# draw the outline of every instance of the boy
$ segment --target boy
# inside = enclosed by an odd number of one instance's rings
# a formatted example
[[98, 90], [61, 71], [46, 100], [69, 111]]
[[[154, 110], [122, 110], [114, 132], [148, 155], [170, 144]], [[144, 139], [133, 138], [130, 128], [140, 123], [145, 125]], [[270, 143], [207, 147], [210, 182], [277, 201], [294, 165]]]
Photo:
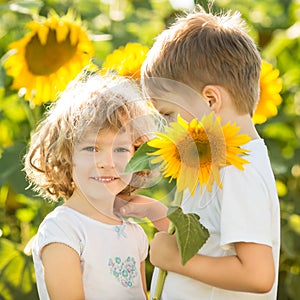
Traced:
[[[214, 15], [206, 12], [200, 7], [196, 11], [178, 19], [173, 25], [159, 36], [142, 67], [142, 84], [145, 91], [154, 101], [154, 105], [168, 116], [183, 112], [186, 117], [194, 115], [200, 119], [203, 105], [200, 95], [208, 107], [221, 117], [223, 123], [234, 122], [240, 127], [240, 133], [249, 135], [251, 140], [244, 148], [251, 151], [247, 159], [249, 163], [242, 172], [231, 166], [221, 169], [223, 189], [219, 189], [215, 186], [212, 192], [202, 192], [198, 189], [193, 196], [189, 195], [184, 198], [182, 207], [185, 212], [193, 212], [199, 214], [202, 224], [210, 231], [210, 238], [195, 256], [182, 266], [175, 237], [161, 231], [156, 234], [150, 245], [150, 259], [153, 265], [168, 271], [161, 300], [204, 299], [217, 300], [276, 299], [277, 288], [280, 241], [280, 210], [274, 177], [264, 141], [258, 135], [251, 118], [259, 97], [259, 81], [261, 62], [261, 57], [253, 41], [244, 29], [244, 24], [239, 13]], [[178, 92], [183, 84], [195, 90], [199, 97], [188, 98], [182, 93]], [[152, 283], [152, 297], [154, 292], [157, 272], [155, 271]], [[178, 87], [176, 93], [172, 89], [172, 85]]]

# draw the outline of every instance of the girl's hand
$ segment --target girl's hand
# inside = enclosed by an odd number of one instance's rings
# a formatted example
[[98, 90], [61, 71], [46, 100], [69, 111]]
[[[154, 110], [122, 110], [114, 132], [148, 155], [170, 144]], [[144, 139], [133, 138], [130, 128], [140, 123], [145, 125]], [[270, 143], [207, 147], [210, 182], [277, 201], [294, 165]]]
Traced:
[[115, 211], [124, 216], [132, 216], [138, 218], [143, 218], [147, 217], [153, 224], [158, 230], [168, 230], [169, 221], [167, 218], [167, 207], [160, 202], [154, 199], [141, 195], [135, 194], [131, 195], [127, 195], [119, 194], [115, 201], [115, 206], [114, 204]]

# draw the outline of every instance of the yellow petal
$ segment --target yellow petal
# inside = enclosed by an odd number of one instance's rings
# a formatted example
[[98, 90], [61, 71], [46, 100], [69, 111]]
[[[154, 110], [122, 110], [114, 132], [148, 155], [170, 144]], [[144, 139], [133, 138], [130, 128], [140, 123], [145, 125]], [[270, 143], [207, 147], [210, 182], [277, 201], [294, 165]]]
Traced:
[[37, 32], [38, 34], [39, 39], [41, 43], [41, 44], [45, 46], [47, 42], [48, 32], [49, 34], [49, 28], [45, 26], [41, 26], [38, 30]]
[[[69, 30], [68, 26], [65, 25], [61, 22], [60, 22], [57, 27], [56, 30], [56, 38], [58, 43], [62, 42], [62, 41], [66, 40], [67, 36], [69, 32]], [[72, 42], [72, 41], [71, 39], [71, 44], [74, 45]]]

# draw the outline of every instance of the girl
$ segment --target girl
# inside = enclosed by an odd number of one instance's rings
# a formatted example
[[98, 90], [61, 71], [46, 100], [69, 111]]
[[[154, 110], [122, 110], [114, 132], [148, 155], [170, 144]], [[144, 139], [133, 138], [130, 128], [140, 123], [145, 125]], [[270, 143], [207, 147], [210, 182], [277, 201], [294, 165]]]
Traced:
[[123, 77], [102, 77], [98, 75], [91, 75], [73, 81], [49, 111], [34, 133], [25, 158], [25, 170], [30, 181], [41, 196], [54, 201], [63, 199], [64, 203], [48, 214], [40, 226], [33, 244], [33, 257], [39, 295], [41, 299], [134, 299], [146, 299], [145, 260], [148, 248], [147, 236], [139, 225], [121, 218], [114, 209], [115, 198], [119, 193], [127, 194], [141, 185], [147, 174], [124, 174], [124, 169], [137, 147], [147, 140], [156, 129], [156, 119], [158, 115], [148, 102], [142, 99], [139, 89], [133, 82]]

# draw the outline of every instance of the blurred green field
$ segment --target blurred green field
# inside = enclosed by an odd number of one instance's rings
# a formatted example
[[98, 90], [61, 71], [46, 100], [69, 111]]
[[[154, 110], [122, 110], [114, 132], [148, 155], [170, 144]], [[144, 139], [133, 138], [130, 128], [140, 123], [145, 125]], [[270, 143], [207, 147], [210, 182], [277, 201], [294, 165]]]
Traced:
[[[113, 50], [130, 42], [151, 47], [156, 36], [173, 21], [179, 10], [174, 3], [185, 3], [187, 7], [192, 1], [173, 1], [173, 5], [169, 0], [84, 0], [8, 1], [0, 0], [0, 300], [38, 300], [32, 260], [30, 253], [30, 241], [36, 232], [39, 224], [46, 214], [54, 208], [54, 204], [48, 203], [40, 199], [29, 189], [22, 168], [22, 158], [29, 140], [31, 131], [43, 115], [49, 103], [33, 106], [24, 98], [22, 92], [12, 89], [13, 78], [7, 74], [4, 64], [8, 57], [8, 45], [22, 38], [28, 31], [26, 24], [40, 16], [47, 16], [52, 9], [59, 15], [65, 15], [70, 6], [80, 17], [95, 51], [93, 62], [100, 67]], [[282, 240], [278, 296], [278, 300], [298, 300], [300, 296], [300, 82], [300, 0], [254, 0], [250, 2], [241, 0], [215, 0], [214, 9], [224, 8], [240, 11], [247, 22], [251, 35], [258, 45], [263, 58], [279, 70], [283, 83], [281, 94], [283, 101], [278, 107], [278, 114], [270, 118], [264, 123], [257, 125], [257, 129], [268, 145], [273, 169], [275, 174], [281, 207]], [[144, 193], [161, 200], [168, 191], [168, 186], [163, 190], [145, 190]], [[154, 229], [146, 220], [142, 224], [150, 239], [154, 233]], [[149, 285], [153, 268], [148, 262], [147, 267], [147, 277]], [[196, 1], [206, 7], [207, 1]]]

